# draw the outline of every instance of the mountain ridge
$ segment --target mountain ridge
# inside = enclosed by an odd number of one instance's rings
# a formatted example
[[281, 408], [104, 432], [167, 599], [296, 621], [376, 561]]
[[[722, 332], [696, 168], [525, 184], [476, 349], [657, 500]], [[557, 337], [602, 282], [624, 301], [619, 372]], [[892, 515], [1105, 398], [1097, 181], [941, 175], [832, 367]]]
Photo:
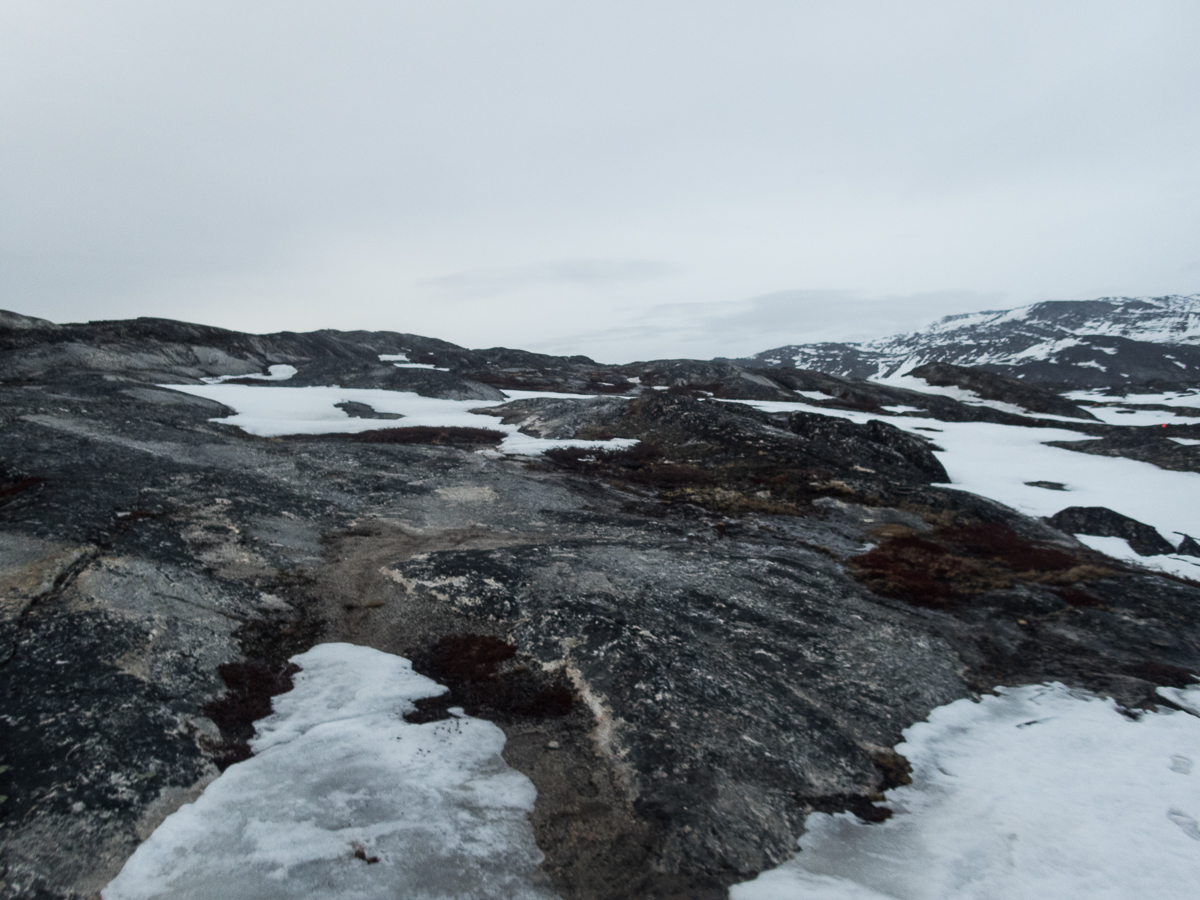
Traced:
[[946, 316], [924, 329], [860, 342], [826, 342], [785, 345], [731, 361], [751, 367], [808, 369], [851, 378], [879, 380], [889, 378], [924, 364], [939, 363], [975, 367], [1065, 389], [1118, 388], [1147, 383], [1188, 384], [1200, 381], [1200, 294], [1153, 297], [1109, 297], [1092, 300], [1046, 301], [1006, 310], [995, 310]]

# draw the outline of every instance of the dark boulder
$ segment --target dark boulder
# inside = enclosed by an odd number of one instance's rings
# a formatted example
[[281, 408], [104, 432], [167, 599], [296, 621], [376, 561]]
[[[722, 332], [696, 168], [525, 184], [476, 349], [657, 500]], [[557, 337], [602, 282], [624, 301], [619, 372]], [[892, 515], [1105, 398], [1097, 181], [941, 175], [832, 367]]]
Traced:
[[1161, 555], [1175, 552], [1174, 548], [1153, 527], [1104, 507], [1068, 507], [1047, 520], [1059, 530], [1073, 534], [1124, 538], [1137, 553], [1143, 556]]
[[1200, 557], [1200, 543], [1188, 535], [1184, 535], [1183, 539], [1174, 552], [1183, 555], [1188, 555], [1196, 557]]
[[823, 461], [861, 471], [884, 472], [907, 481], [930, 483], [950, 482], [949, 476], [927, 442], [879, 419], [860, 425], [842, 419], [796, 411], [788, 416], [788, 428], [801, 437], [806, 453]]

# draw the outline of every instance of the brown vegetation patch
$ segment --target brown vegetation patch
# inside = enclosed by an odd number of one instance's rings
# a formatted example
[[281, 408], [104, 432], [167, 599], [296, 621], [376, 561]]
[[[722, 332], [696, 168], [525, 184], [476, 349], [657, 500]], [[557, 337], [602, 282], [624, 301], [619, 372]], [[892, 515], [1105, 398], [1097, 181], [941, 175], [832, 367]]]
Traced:
[[506, 436], [503, 432], [484, 428], [412, 426], [397, 428], [377, 429], [348, 435], [347, 439], [355, 442], [368, 443], [452, 445], [467, 444], [499, 444]]
[[14, 496], [32, 488], [39, 484], [47, 482], [45, 478], [37, 477], [28, 477], [14, 482], [0, 482], [0, 499]]
[[527, 665], [516, 660], [517, 646], [491, 635], [460, 634], [441, 637], [427, 652], [414, 654], [414, 669], [446, 686], [450, 690], [446, 694], [417, 701], [415, 711], [405, 716], [406, 721], [418, 724], [448, 718], [451, 707], [462, 707], [467, 714], [503, 721], [519, 718], [543, 719], [568, 715], [578, 701], [574, 693], [566, 684], [541, 671], [540, 667]]
[[[978, 522], [959, 526], [942, 526], [925, 536], [907, 535], [888, 537], [871, 550], [849, 561], [850, 572], [875, 593], [905, 600], [915, 605], [942, 608], [989, 591], [1009, 588], [1020, 581], [1066, 585], [1108, 574], [1109, 570], [1085, 563], [1061, 549], [1024, 539], [1002, 524]], [[1080, 599], [1091, 597], [1079, 590]]]
[[428, 658], [428, 664], [439, 680], [452, 681], [494, 681], [498, 679], [497, 670], [498, 665], [516, 655], [516, 646], [490, 635], [463, 634], [443, 637], [434, 647]]
[[271, 697], [291, 690], [293, 686], [292, 676], [301, 669], [292, 663], [282, 667], [274, 667], [261, 660], [249, 660], [244, 662], [229, 663], [218, 666], [218, 674], [226, 685], [226, 693], [205, 706], [203, 711], [221, 730], [223, 742], [210, 748], [214, 753], [214, 763], [222, 770], [253, 755], [248, 743], [254, 732], [253, 723], [271, 714]]
[[1091, 593], [1081, 588], [1075, 587], [1062, 587], [1054, 589], [1054, 593], [1068, 605], [1076, 607], [1097, 607], [1103, 605], [1101, 600]]

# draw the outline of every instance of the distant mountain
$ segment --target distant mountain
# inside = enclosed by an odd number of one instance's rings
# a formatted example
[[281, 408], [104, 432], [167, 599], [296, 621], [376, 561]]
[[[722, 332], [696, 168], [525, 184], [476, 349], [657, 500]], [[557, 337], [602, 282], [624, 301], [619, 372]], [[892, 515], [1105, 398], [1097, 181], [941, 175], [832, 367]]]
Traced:
[[858, 343], [819, 343], [782, 346], [734, 362], [761, 368], [783, 367], [814, 370], [849, 378], [885, 378], [927, 363], [945, 363], [982, 368], [1039, 383], [1082, 388], [1118, 386], [1147, 383], [1200, 383], [1200, 294], [1147, 298], [1107, 298], [1085, 301], [1048, 301], [1010, 310], [981, 312], [945, 317], [924, 330]]

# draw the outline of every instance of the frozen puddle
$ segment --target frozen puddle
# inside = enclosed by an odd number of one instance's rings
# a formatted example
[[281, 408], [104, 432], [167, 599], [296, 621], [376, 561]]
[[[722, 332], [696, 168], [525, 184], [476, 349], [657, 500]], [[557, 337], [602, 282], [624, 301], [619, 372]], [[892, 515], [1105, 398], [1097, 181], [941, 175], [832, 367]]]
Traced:
[[[488, 429], [506, 434], [499, 450], [516, 455], [537, 455], [550, 448], [567, 446], [616, 448], [630, 446], [637, 441], [625, 439], [602, 441], [541, 439], [521, 434], [517, 425], [505, 425], [498, 418], [475, 414], [470, 410], [495, 406], [512, 400], [542, 397], [593, 400], [601, 398], [586, 395], [517, 391], [507, 391], [505, 401], [451, 400], [424, 397], [415, 393], [380, 389], [354, 389], [329, 386], [264, 388], [230, 384], [172, 385], [162, 387], [210, 399], [236, 410], [235, 415], [211, 421], [237, 426], [251, 434], [262, 437], [303, 434], [355, 433], [386, 428], [420, 427]], [[335, 405], [346, 402], [365, 404], [380, 413], [393, 413], [403, 416], [398, 421], [353, 417]]]
[[229, 767], [197, 800], [174, 813], [143, 843], [101, 895], [106, 900], [165, 898], [184, 900], [285, 900], [404, 897], [425, 900], [552, 900], [556, 895], [540, 884], [537, 868], [542, 859], [526, 817], [535, 800], [535, 787], [501, 759], [504, 733], [490, 722], [466, 717], [418, 725], [402, 720], [415, 700], [444, 692], [438, 684], [413, 672], [408, 660], [364, 647], [333, 643], [320, 645], [293, 659], [302, 669], [291, 692], [273, 698], [273, 714], [259, 723], [253, 758]]
[[[913, 763], [913, 784], [887, 793], [894, 816], [883, 824], [865, 825], [850, 814], [811, 816], [796, 859], [732, 889], [731, 900], [1138, 900], [1193, 900], [1200, 884], [1200, 718], [1181, 712], [1146, 713], [1135, 723], [1119, 713], [1111, 702], [1072, 692], [1057, 684], [1007, 689], [976, 704], [964, 699], [935, 710], [928, 721], [909, 728], [897, 749]], [[1176, 693], [1193, 706], [1200, 706], [1200, 687]]]

